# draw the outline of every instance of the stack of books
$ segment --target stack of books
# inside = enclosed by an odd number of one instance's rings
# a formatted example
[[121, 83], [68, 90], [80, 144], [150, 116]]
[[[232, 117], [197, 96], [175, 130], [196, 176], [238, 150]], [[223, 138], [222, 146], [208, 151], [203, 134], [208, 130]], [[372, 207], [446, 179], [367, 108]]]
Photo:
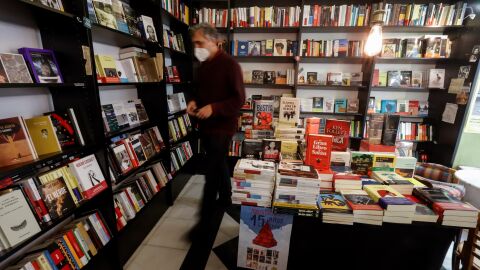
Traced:
[[425, 188], [421, 189], [415, 189], [414, 194], [416, 196], [425, 202], [432, 208], [434, 212], [440, 216], [440, 221], [442, 225], [469, 228], [474, 228], [477, 226], [478, 214], [478, 209], [467, 203], [465, 203], [453, 197], [441, 189], [435, 188]]
[[415, 212], [413, 219], [413, 221], [420, 222], [424, 222], [435, 223], [438, 221], [439, 215], [437, 214], [431, 209], [427, 206], [425, 202], [422, 201], [416, 197], [412, 195], [407, 195], [406, 197], [412, 201], [416, 203], [416, 207]]
[[354, 219], [354, 223], [360, 223], [374, 225], [382, 225], [383, 217], [383, 209], [363, 190], [346, 190], [341, 192], [345, 199], [347, 203], [353, 211]]
[[320, 191], [323, 192], [334, 192], [334, 182], [333, 177], [334, 179], [334, 174], [332, 170], [328, 169], [330, 170], [317, 170], [318, 176], [321, 183], [320, 186]]
[[348, 225], [353, 225], [354, 220], [354, 216], [352, 211], [348, 205], [344, 197], [339, 193], [320, 193], [319, 198], [317, 204], [321, 211], [322, 215], [322, 223], [330, 223]]
[[346, 172], [348, 173], [338, 173], [334, 174], [334, 187], [336, 192], [339, 192], [343, 190], [361, 190], [362, 188], [361, 176], [356, 174], [350, 173]]
[[383, 222], [395, 223], [410, 224], [412, 223], [414, 214], [415, 214], [416, 204], [412, 201], [406, 198], [401, 194], [390, 186], [382, 185], [367, 185], [363, 187], [370, 197], [371, 197], [384, 209], [384, 213]]
[[386, 185], [388, 185], [392, 187], [397, 191], [404, 195], [411, 195], [413, 190], [414, 186], [410, 181], [394, 172], [384, 171], [373, 171], [372, 174], [372, 178]]
[[234, 169], [232, 181], [232, 202], [235, 204], [242, 204], [266, 207], [271, 207], [272, 196], [275, 180], [275, 163], [268, 161], [264, 161], [248, 159], [239, 159]]
[[319, 213], [317, 206], [318, 195], [320, 191], [320, 183], [316, 170], [311, 166], [299, 164], [283, 162], [280, 162], [277, 176], [275, 194], [273, 205], [275, 212], [318, 217]]

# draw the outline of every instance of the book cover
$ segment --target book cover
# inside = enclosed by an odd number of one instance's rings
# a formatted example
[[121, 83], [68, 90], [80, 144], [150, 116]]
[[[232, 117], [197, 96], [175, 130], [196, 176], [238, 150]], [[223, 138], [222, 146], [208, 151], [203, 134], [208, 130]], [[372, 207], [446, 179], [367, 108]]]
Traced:
[[261, 55], [261, 42], [259, 41], [248, 41], [248, 56], [257, 56]]
[[368, 105], [368, 109], [367, 114], [372, 114], [376, 113], [375, 106], [375, 97], [369, 97]]
[[108, 187], [104, 176], [96, 159], [94, 153], [81, 159], [75, 161], [69, 164], [70, 168], [76, 177], [81, 188], [82, 192], [84, 198], [90, 199]]
[[369, 124], [367, 127], [367, 131], [368, 139], [369, 143], [376, 144], [380, 144], [381, 142], [383, 131], [384, 119], [385, 115], [383, 114], [372, 114], [371, 116], [370, 114]]
[[341, 86], [342, 84], [342, 73], [340, 72], [331, 72], [327, 74], [327, 85], [336, 86]]
[[1, 65], [4, 71], [4, 74], [0, 75], [1, 81], [4, 83], [34, 83], [30, 74], [24, 58], [21, 54], [0, 53], [0, 59]]
[[18, 48], [18, 52], [22, 54], [24, 58], [30, 69], [32, 75], [36, 83], [63, 83], [63, 78], [61, 74], [59, 66], [54, 53], [52, 50], [45, 49], [29, 48]]
[[294, 160], [298, 158], [298, 153], [297, 155], [298, 149], [298, 142], [294, 140], [281, 140], [281, 151], [282, 159], [287, 159]]
[[410, 114], [415, 116], [419, 114], [419, 101], [417, 100], [409, 100], [408, 107], [408, 111]]
[[361, 175], [368, 175], [370, 170], [373, 165], [374, 154], [369, 152], [351, 152], [351, 168], [353, 173]]
[[351, 84], [351, 73], [345, 72], [343, 73], [342, 74], [342, 85], [345, 86], [350, 86]]
[[320, 193], [318, 197], [318, 203], [317, 201], [318, 206], [322, 212], [323, 213], [352, 213], [352, 211], [348, 205], [344, 197], [339, 193]]
[[40, 116], [24, 120], [38, 155], [42, 155], [59, 152], [62, 150], [55, 131], [52, 121], [49, 116]]
[[113, 108], [113, 112], [115, 115], [116, 119], [116, 123], [118, 123], [119, 130], [120, 129], [125, 128], [129, 126], [129, 121], [128, 117], [127, 112], [125, 109], [126, 105], [124, 102], [120, 102], [112, 104]]
[[285, 39], [274, 39], [274, 49], [273, 56], [286, 56], [287, 54], [287, 40]]
[[428, 101], [419, 101], [418, 111], [418, 115], [424, 116], [428, 116], [429, 109], [429, 105]]
[[407, 178], [411, 178], [414, 176], [417, 160], [415, 157], [408, 157], [398, 156], [396, 157], [395, 168], [395, 173], [396, 173], [401, 176]]
[[317, 84], [317, 72], [307, 72], [307, 83], [310, 84]]
[[254, 129], [265, 130], [271, 130], [272, 128], [273, 114], [273, 100], [256, 100], [254, 106], [254, 118], [253, 127]]
[[335, 151], [346, 151], [349, 146], [350, 126], [350, 122], [343, 120], [327, 119], [325, 127], [325, 135], [333, 135], [333, 145], [332, 149]]
[[272, 161], [280, 161], [281, 143], [283, 143], [279, 140], [268, 139], [264, 139], [262, 142], [262, 158], [263, 160]]
[[373, 160], [372, 171], [388, 171], [393, 172], [395, 167], [396, 156], [393, 154], [389, 154], [375, 153]]
[[32, 237], [36, 234], [41, 231], [36, 219], [25, 197], [20, 188], [16, 187], [16, 188], [7, 189], [0, 191], [0, 232], [2, 235], [0, 238], [3, 245], [7, 248], [12, 247]]
[[129, 33], [136, 37], [141, 37], [141, 32], [137, 25], [138, 17], [135, 12], [131, 7], [129, 3], [127, 3], [124, 1], [122, 1], [122, 6], [125, 17], [126, 22], [127, 22]]
[[397, 139], [398, 125], [399, 127], [400, 117], [401, 116], [397, 115], [386, 114], [385, 117], [383, 126], [382, 143], [384, 145], [395, 145]]
[[381, 100], [381, 113], [396, 113], [397, 105], [397, 100]]
[[334, 109], [335, 99], [327, 97], [326, 97], [322, 100], [324, 101], [323, 108], [323, 112], [334, 112]]
[[408, 106], [409, 104], [408, 100], [397, 100], [397, 114], [403, 115], [407, 115], [409, 114], [408, 110]]
[[75, 204], [69, 193], [67, 186], [63, 177], [59, 177], [40, 186], [39, 187], [40, 192], [45, 203], [49, 211], [50, 215], [53, 220], [64, 215], [68, 213], [75, 208]]
[[[133, 57], [135, 67], [140, 82], [155, 82], [159, 81], [159, 76], [157, 73], [157, 66], [154, 58], [148, 57]], [[180, 77], [179, 79], [178, 73], [175, 66], [172, 67], [173, 79], [169, 80], [172, 82], [180, 82]]]
[[249, 42], [247, 41], [238, 40], [238, 48], [237, 55], [240, 56], [248, 56], [249, 54]]
[[33, 144], [30, 140], [28, 133], [23, 123], [23, 119], [20, 117], [13, 117], [0, 120], [0, 154], [0, 167], [3, 167], [32, 161], [36, 158], [35, 149], [33, 148]]
[[423, 72], [421, 71], [412, 71], [412, 82], [411, 86], [414, 87], [422, 87], [423, 85]]
[[400, 81], [400, 87], [411, 87], [412, 85], [412, 71], [400, 71], [401, 80]]
[[103, 83], [116, 83], [120, 82], [120, 78], [118, 76], [117, 70], [116, 61], [112, 56], [106, 55], [95, 55], [95, 61], [98, 68], [98, 72]]
[[387, 86], [390, 87], [399, 87], [401, 86], [402, 76], [400, 72], [401, 71], [387, 71]]
[[381, 57], [387, 57], [392, 58], [396, 57], [397, 47], [397, 39], [384, 39], [383, 42], [381, 54]]
[[276, 75], [275, 71], [265, 71], [264, 74], [264, 82], [262, 83], [267, 84], [275, 84]]
[[119, 0], [112, 0], [112, 12], [116, 20], [117, 24], [118, 30], [128, 34], [130, 34], [129, 29], [126, 18], [126, 16], [124, 12], [122, 4], [124, 3]]
[[379, 202], [381, 206], [385, 209], [387, 205], [391, 204], [406, 205], [413, 205], [414, 203], [406, 198], [392, 187], [384, 185], [368, 185], [364, 186], [364, 190], [372, 197], [375, 202]]
[[382, 215], [383, 213], [383, 209], [370, 197], [366, 191], [362, 190], [343, 190], [345, 191], [341, 191], [341, 193], [345, 199], [347, 203], [354, 212], [358, 210], [359, 210], [382, 211]]
[[122, 174], [123, 174], [129, 171], [134, 167], [127, 150], [126, 146], [122, 143], [113, 147], [112, 150], [118, 165], [119, 169], [120, 169]]
[[98, 23], [104, 26], [115, 29], [119, 29], [118, 28], [115, 16], [113, 14], [112, 1], [110, 0], [93, 0], [94, 9], [97, 16]]
[[307, 151], [306, 155], [305, 164], [312, 166], [319, 170], [326, 170], [330, 168], [330, 162], [332, 149], [333, 145], [333, 141], [334, 137], [330, 135], [313, 134], [309, 134], [307, 138]]
[[348, 103], [346, 112], [349, 113], [358, 113], [359, 107], [359, 100], [357, 99], [348, 99]]
[[314, 112], [323, 112], [324, 98], [322, 97], [313, 97], [313, 101], [312, 110]]
[[386, 87], [387, 85], [388, 79], [387, 81], [388, 75], [389, 74], [385, 71], [380, 71], [379, 73], [379, 77], [378, 86], [381, 87]]
[[58, 139], [62, 149], [64, 150], [71, 147], [78, 145], [77, 138], [79, 137], [76, 133], [75, 124], [73, 120], [69, 111], [60, 111], [58, 112], [46, 113], [51, 119], [53, 125]]
[[151, 17], [143, 15], [142, 15], [140, 16], [139, 17], [139, 23], [143, 38], [150, 42], [157, 42], [158, 40], [156, 33], [156, 30], [154, 25], [153, 20]]
[[279, 118], [279, 124], [280, 126], [289, 127], [294, 127], [296, 126], [300, 116], [300, 102], [298, 98], [286, 97], [281, 97], [280, 101]]
[[251, 82], [255, 84], [263, 84], [264, 82], [264, 76], [265, 74], [263, 70], [253, 70], [252, 73], [252, 78]]
[[339, 98], [341, 99], [335, 99], [335, 107], [334, 112], [337, 113], [346, 113], [347, 111], [347, 99], [343, 98]]
[[242, 157], [245, 158], [253, 158], [257, 159], [261, 158], [261, 154], [263, 150], [262, 147], [262, 140], [250, 139], [246, 139], [243, 141], [242, 150]]
[[287, 269], [290, 239], [292, 229], [293, 219], [293, 215], [278, 214], [274, 214], [271, 209], [267, 208], [248, 206], [241, 206], [240, 220], [239, 239], [237, 262], [238, 267], [254, 269], [274, 269], [283, 270]]
[[355, 73], [350, 73], [350, 85], [353, 86], [362, 86], [363, 84], [363, 72], [353, 72]]
[[444, 87], [445, 73], [445, 69], [430, 69], [429, 72], [429, 83], [428, 87], [431, 88], [438, 88], [443, 89]]

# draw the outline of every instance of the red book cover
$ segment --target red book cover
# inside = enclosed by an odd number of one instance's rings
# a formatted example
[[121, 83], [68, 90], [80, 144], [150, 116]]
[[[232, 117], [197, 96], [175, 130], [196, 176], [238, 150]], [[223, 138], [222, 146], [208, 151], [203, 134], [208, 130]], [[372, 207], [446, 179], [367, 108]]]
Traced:
[[310, 165], [319, 170], [326, 170], [330, 168], [330, 162], [332, 147], [332, 143], [333, 137], [329, 135], [309, 134], [307, 140], [307, 151], [305, 164]]
[[320, 118], [309, 118], [305, 121], [307, 122], [306, 127], [306, 131], [305, 133], [306, 135], [311, 134], [317, 134], [319, 133], [320, 123]]
[[466, 211], [478, 211], [476, 208], [468, 204], [459, 202], [460, 203], [450, 203], [444, 202], [442, 203], [438, 202], [434, 202], [432, 206], [432, 210], [436, 213], [440, 215], [442, 215], [445, 210], [449, 210]]
[[409, 100], [409, 106], [408, 110], [411, 115], [418, 115], [419, 107], [419, 101], [417, 100]]
[[65, 234], [65, 235], [68, 239], [74, 250], [74, 251], [80, 260], [85, 264], [86, 259], [85, 255], [81, 249], [72, 231], [73, 230], [68, 230]]
[[108, 237], [109, 238], [111, 238], [111, 236], [108, 229], [106, 227], [103, 220], [97, 211], [96, 213], [95, 211], [95, 215], [98, 221], [102, 227], [104, 232]]
[[373, 77], [372, 82], [372, 86], [374, 86], [374, 87], [379, 85], [379, 69], [374, 69]]
[[333, 151], [346, 151], [349, 145], [350, 125], [350, 121], [341, 120], [327, 119], [325, 129], [325, 134], [333, 136]]
[[361, 180], [361, 176], [357, 174], [347, 173], [337, 173], [334, 175], [334, 179], [337, 180]]

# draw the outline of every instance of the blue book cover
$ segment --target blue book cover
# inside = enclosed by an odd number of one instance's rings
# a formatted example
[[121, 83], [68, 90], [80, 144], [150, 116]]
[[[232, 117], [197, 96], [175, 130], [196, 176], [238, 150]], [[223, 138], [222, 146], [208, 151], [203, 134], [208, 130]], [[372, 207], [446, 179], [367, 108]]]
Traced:
[[126, 22], [121, 20], [118, 20], [117, 18], [117, 24], [118, 30], [123, 32], [126, 33], [130, 34], [128, 26]]
[[347, 99], [335, 99], [335, 103], [334, 110], [335, 113], [346, 113], [347, 109]]
[[412, 201], [404, 197], [384, 197], [379, 199], [379, 204], [382, 208], [387, 209], [388, 206], [391, 205], [412, 205], [416, 204]]
[[396, 113], [397, 104], [397, 100], [381, 100], [381, 113]]
[[240, 41], [239, 39], [238, 44], [238, 50], [237, 55], [240, 56], [247, 56], [248, 54], [248, 41]]

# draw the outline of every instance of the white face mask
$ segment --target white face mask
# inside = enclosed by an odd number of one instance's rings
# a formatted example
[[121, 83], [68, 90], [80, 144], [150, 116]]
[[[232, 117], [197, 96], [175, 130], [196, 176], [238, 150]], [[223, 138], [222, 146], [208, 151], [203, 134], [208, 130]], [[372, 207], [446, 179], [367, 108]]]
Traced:
[[210, 52], [205, 48], [195, 48], [194, 50], [194, 54], [197, 59], [201, 62], [202, 62], [206, 61], [209, 57], [210, 56]]

